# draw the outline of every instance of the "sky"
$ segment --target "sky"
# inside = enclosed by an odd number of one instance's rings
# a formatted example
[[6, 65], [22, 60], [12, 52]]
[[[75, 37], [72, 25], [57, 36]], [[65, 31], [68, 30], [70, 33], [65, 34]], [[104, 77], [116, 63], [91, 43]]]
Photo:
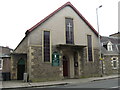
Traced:
[[118, 31], [118, 1], [120, 0], [0, 0], [0, 46], [7, 46], [13, 49], [15, 49], [20, 42], [24, 37], [25, 36], [25, 32], [37, 23], [43, 19], [55, 10], [67, 2], [70, 1], [76, 8], [88, 21], [96, 30], [97, 31], [98, 31], [97, 24], [96, 12], [96, 8], [102, 5], [102, 7], [98, 9], [98, 13], [99, 31], [100, 35], [105, 36], [109, 36], [110, 34], [117, 33]]

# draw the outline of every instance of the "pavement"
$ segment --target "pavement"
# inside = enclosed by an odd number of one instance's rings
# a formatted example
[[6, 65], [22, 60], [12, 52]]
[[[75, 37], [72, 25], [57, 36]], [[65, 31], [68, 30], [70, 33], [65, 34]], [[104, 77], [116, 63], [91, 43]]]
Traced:
[[63, 85], [72, 84], [79, 83], [92, 82], [101, 80], [112, 79], [117, 78], [120, 76], [118, 75], [110, 75], [110, 76], [96, 77], [89, 78], [79, 79], [66, 79], [58, 81], [54, 81], [42, 82], [37, 82], [31, 83], [29, 82], [17, 81], [18, 80], [14, 81], [10, 80], [12, 81], [0, 81], [0, 88], [5, 89], [5, 88], [10, 89], [20, 88], [18, 89], [23, 88], [38, 87], [43, 87], [50, 86]]

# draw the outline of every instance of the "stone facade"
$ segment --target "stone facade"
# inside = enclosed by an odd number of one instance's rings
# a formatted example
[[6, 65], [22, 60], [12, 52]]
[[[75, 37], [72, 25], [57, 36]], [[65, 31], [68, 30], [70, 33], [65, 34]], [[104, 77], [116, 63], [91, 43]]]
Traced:
[[100, 76], [101, 72], [100, 67], [99, 61], [100, 63], [99, 58], [99, 54], [96, 52], [99, 52], [99, 49], [94, 49], [94, 60], [90, 62], [87, 60], [87, 48], [84, 49], [84, 53], [83, 56], [84, 54], [83, 59], [81, 62], [82, 66], [81, 64], [82, 68], [81, 66], [82, 70], [82, 77], [89, 77]]
[[116, 62], [118, 66], [116, 66], [118, 67], [114, 69], [114, 68], [112, 64], [112, 58], [115, 57], [119, 57], [116, 55], [110, 55], [108, 56], [104, 56], [103, 67], [104, 71], [103, 69], [104, 73], [102, 74], [109, 75], [114, 74], [118, 74], [119, 65], [118, 65], [118, 61], [116, 61]]
[[[17, 74], [19, 74], [17, 68], [18, 63], [21, 58], [26, 61], [25, 66], [25, 71], [22, 71], [21, 74], [27, 73], [28, 75], [28, 80], [31, 81], [40, 81], [53, 80], [57, 80], [67, 78], [78, 78], [85, 77], [98, 76], [100, 72], [99, 67], [99, 51], [98, 34], [95, 30], [87, 21], [70, 2], [68, 2], [62, 6], [53, 13], [34, 26], [26, 32], [26, 35], [14, 51], [13, 55], [12, 56], [12, 63], [11, 61], [12, 66], [11, 71], [12, 69], [12, 79], [16, 79], [19, 78]], [[68, 18], [72, 18], [72, 19], [74, 23], [74, 29], [73, 27], [74, 33], [74, 42], [75, 43], [71, 44], [66, 43], [66, 27], [65, 19]], [[45, 63], [44, 59], [44, 31], [49, 31], [50, 33], [50, 61]], [[88, 61], [88, 47], [87, 36], [91, 36], [92, 42], [92, 49], [93, 61]], [[59, 55], [59, 62], [60, 62], [58, 66], [53, 66], [52, 63], [52, 54], [56, 51]], [[23, 65], [21, 60], [21, 62], [19, 66]]]
[[0, 71], [1, 73], [0, 74], [2, 74], [2, 78], [4, 81], [9, 80], [10, 80], [10, 76], [11, 72], [10, 68], [11, 66], [11, 58], [10, 54], [13, 50], [12, 49], [8, 47], [0, 46], [0, 61], [1, 59], [0, 64], [1, 68], [0, 66]]
[[27, 67], [26, 63], [27, 65], [27, 55], [25, 54], [15, 54], [15, 53], [11, 55], [11, 79], [14, 80], [18, 79], [17, 73], [18, 71], [18, 63], [20, 59], [26, 60], [25, 61], [25, 73], [27, 68]]
[[61, 79], [62, 78], [61, 73], [61, 65], [56, 67], [54, 65], [53, 67], [51, 63], [45, 63], [42, 59], [42, 47], [40, 46], [31, 46], [31, 56], [30, 54], [31, 58], [31, 63], [30, 61], [31, 65], [31, 74], [29, 78], [29, 79], [33, 81], [37, 81], [52, 80]]
[[101, 48], [101, 52], [103, 60], [102, 59], [103, 64], [102, 69], [103, 67], [103, 74], [107, 75], [114, 74], [118, 74], [119, 64], [120, 61], [119, 60], [120, 47], [119, 42], [119, 36], [118, 38], [119, 33], [114, 33], [116, 34], [113, 34], [108, 37], [102, 36], [101, 39], [101, 45], [102, 43]]

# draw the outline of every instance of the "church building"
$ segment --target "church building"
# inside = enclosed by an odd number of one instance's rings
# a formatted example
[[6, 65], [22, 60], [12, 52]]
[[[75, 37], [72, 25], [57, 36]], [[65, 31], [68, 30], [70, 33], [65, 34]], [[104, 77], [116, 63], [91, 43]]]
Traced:
[[60, 80], [66, 78], [77, 78], [88, 77], [99, 76], [101, 72], [100, 73], [99, 58], [99, 45], [98, 34], [94, 28], [91, 25], [82, 15], [70, 2], [67, 2], [42, 20], [28, 30], [26, 31], [25, 36], [15, 49], [11, 56], [11, 79], [15, 79], [20, 80], [24, 79], [25, 74], [26, 72], [28, 80], [33, 81], [57, 80]]

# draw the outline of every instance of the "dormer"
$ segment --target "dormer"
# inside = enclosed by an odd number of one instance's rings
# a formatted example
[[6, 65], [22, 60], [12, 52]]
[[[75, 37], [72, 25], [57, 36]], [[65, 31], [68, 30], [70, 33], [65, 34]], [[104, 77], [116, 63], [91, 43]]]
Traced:
[[107, 50], [109, 51], [113, 51], [112, 45], [114, 45], [109, 41], [107, 44]]
[[113, 44], [109, 41], [107, 42], [103, 42], [102, 45], [105, 49], [109, 51], [113, 51], [113, 46], [112, 48]]

